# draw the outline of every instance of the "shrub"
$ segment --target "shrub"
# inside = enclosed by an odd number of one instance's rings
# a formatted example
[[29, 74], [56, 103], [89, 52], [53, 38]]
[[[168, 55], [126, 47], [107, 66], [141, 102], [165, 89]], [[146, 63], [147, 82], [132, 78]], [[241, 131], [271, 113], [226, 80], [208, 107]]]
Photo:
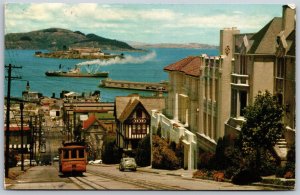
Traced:
[[193, 173], [193, 178], [197, 178], [206, 179], [208, 176], [208, 171], [204, 169], [200, 170], [197, 170], [197, 171]]
[[115, 164], [120, 162], [121, 156], [121, 152], [116, 145], [115, 137], [111, 136], [107, 136], [104, 141], [103, 147], [102, 158], [103, 162], [107, 164]]
[[138, 165], [143, 167], [148, 166], [151, 164], [151, 151], [150, 140], [150, 136], [149, 134], [143, 138], [138, 144], [138, 147], [136, 151], [136, 161]]
[[239, 185], [246, 185], [254, 182], [258, 182], [262, 180], [262, 179], [257, 171], [248, 169], [244, 169], [246, 170], [241, 170], [241, 171], [232, 177], [232, 183]]
[[261, 176], [263, 176], [274, 175], [278, 166], [276, 160], [270, 152], [271, 151], [266, 150], [262, 152], [261, 157], [261, 166], [259, 171]]
[[208, 169], [210, 170], [214, 168], [213, 162], [214, 160], [214, 154], [210, 152], [202, 152], [204, 153], [200, 154], [198, 166], [198, 169]]
[[225, 171], [224, 175], [226, 179], [233, 179], [231, 178], [239, 172], [239, 171], [240, 170], [235, 167], [228, 167]]
[[289, 171], [285, 173], [284, 178], [286, 179], [290, 179], [295, 178], [295, 176], [293, 172]]
[[213, 173], [213, 178], [214, 180], [219, 182], [223, 182], [225, 178], [225, 176], [224, 172], [218, 172], [220, 171]]
[[182, 136], [179, 140], [179, 143], [176, 144], [175, 142], [171, 142], [170, 146], [175, 153], [175, 154], [179, 161], [180, 167], [183, 168], [184, 166], [184, 146], [182, 140], [183, 140]]
[[172, 170], [181, 168], [180, 167], [180, 163], [179, 160], [176, 156], [174, 151], [170, 148], [167, 142], [163, 139], [162, 139], [158, 136], [154, 135], [153, 138], [153, 159], [152, 166], [153, 168], [164, 169]]
[[279, 167], [277, 168], [275, 173], [276, 177], [283, 177], [285, 173], [285, 167]]

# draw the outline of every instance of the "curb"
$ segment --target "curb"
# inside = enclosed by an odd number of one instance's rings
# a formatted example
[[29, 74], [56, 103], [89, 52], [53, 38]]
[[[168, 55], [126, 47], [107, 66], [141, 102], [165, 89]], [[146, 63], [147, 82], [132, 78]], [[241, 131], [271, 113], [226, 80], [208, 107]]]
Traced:
[[277, 185], [273, 184], [261, 183], [251, 183], [253, 184], [249, 184], [255, 186], [272, 187], [275, 188], [279, 188], [283, 190], [295, 190], [295, 186], [291, 186]]
[[166, 175], [177, 176], [183, 177], [182, 176], [181, 174], [171, 173], [166, 173]]
[[151, 173], [156, 174], [161, 174], [159, 172], [150, 170], [141, 169], [137, 168], [138, 171]]

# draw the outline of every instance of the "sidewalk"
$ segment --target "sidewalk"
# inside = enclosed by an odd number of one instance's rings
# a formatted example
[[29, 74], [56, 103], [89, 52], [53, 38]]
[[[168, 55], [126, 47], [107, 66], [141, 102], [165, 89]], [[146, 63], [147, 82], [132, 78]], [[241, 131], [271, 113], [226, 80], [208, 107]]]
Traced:
[[152, 166], [147, 166], [149, 167], [142, 167], [138, 168], [138, 171], [149, 172], [147, 173], [162, 174], [169, 175], [178, 176], [186, 178], [190, 178], [191, 180], [193, 177], [193, 172], [194, 174], [195, 170], [186, 170], [182, 169], [174, 170], [169, 170], [155, 169], [150, 167]]
[[[287, 185], [286, 181], [287, 182], [291, 183], [295, 183], [295, 179], [286, 180], [286, 179], [270, 177], [263, 177], [263, 181], [250, 184], [249, 185], [257, 186], [261, 186], [268, 187], [277, 188], [283, 190], [283, 189], [288, 190], [294, 190], [294, 187], [296, 186], [291, 185]], [[197, 170], [186, 170], [182, 169], [176, 170], [168, 170], [154, 169], [150, 166], [146, 167], [142, 167], [138, 168], [138, 171], [146, 172], [156, 174], [162, 174], [169, 175], [178, 176], [182, 177], [186, 179], [191, 179], [195, 180], [198, 178], [193, 178], [193, 173]]]
[[6, 188], [11, 185], [15, 183], [18, 176], [24, 173], [29, 169], [31, 168], [27, 166], [25, 166], [24, 169], [24, 171], [21, 171], [21, 167], [15, 167], [9, 168], [9, 177], [7, 178], [5, 178], [4, 188]]

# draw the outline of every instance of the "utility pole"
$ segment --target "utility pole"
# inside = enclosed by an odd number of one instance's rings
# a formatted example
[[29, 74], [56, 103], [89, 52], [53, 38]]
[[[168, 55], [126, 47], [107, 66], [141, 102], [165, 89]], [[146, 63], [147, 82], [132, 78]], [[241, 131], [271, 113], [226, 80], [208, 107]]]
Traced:
[[24, 139], [23, 141], [24, 137], [23, 122], [23, 112], [24, 106], [23, 102], [20, 103], [21, 119], [21, 170], [24, 171], [24, 147], [23, 143], [24, 145]]
[[33, 132], [32, 117], [31, 115], [30, 117], [30, 121], [29, 125], [30, 129], [30, 168], [32, 166], [33, 152], [33, 141], [34, 137], [32, 136], [34, 136]]
[[34, 136], [34, 158], [36, 161], [36, 137], [37, 123], [37, 117], [35, 114], [35, 121], [34, 134], [33, 138]]
[[9, 141], [10, 135], [10, 103], [11, 83], [11, 79], [20, 79], [20, 77], [13, 77], [11, 76], [12, 68], [21, 68], [23, 67], [12, 66], [10, 63], [7, 67], [6, 65], [5, 68], [8, 68], [8, 75], [6, 78], [8, 79], [7, 90], [6, 115], [6, 124], [5, 139], [6, 137], [5, 146], [5, 177], [8, 178], [9, 174], [9, 147], [10, 139]]

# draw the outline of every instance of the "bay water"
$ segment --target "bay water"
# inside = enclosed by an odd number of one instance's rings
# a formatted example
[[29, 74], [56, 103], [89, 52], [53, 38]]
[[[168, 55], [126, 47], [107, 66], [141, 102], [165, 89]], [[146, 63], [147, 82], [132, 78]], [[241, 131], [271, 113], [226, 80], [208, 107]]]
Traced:
[[[54, 92], [56, 97], [58, 97], [62, 90], [73, 91], [81, 94], [82, 92], [89, 93], [99, 89], [101, 93], [101, 101], [106, 102], [113, 102], [116, 96], [125, 96], [134, 93], [139, 93], [140, 95], [149, 96], [153, 95], [153, 92], [107, 88], [98, 87], [102, 78], [85, 78], [63, 77], [50, 77], [45, 75], [45, 72], [50, 70], [54, 71], [59, 69], [60, 63], [64, 71], [72, 68], [79, 63], [88, 63], [89, 60], [81, 59], [68, 59], [46, 58], [40, 58], [35, 56], [35, 50], [5, 50], [5, 65], [11, 64], [17, 66], [22, 66], [22, 69], [13, 69], [12, 76], [19, 76], [23, 79], [12, 81], [11, 90], [11, 95], [14, 97], [21, 97], [23, 92], [26, 88], [27, 80], [30, 84], [30, 90], [41, 93], [45, 96], [51, 97]], [[168, 80], [168, 74], [162, 70], [166, 66], [176, 62], [186, 57], [204, 54], [211, 56], [219, 55], [218, 49], [196, 49], [174, 48], [151, 48], [144, 52], [122, 52], [125, 56], [125, 60], [113, 61], [110, 63], [102, 63], [99, 70], [109, 72], [109, 78], [116, 80], [136, 81], [145, 82], [159, 82], [164, 80]], [[4, 93], [6, 97], [7, 84], [7, 80], [5, 80]], [[120, 54], [121, 52], [110, 52], [116, 54]]]

